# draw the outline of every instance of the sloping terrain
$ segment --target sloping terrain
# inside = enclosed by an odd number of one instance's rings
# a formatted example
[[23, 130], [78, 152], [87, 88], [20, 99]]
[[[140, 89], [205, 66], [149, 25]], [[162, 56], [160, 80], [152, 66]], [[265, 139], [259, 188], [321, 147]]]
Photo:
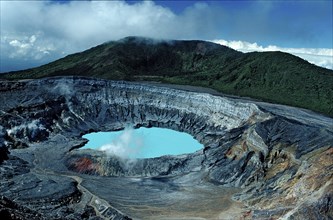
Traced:
[[204, 41], [166, 41], [135, 37], [129, 37], [121, 40], [103, 44], [82, 52], [70, 55], [51, 63], [36, 68], [3, 74], [0, 77], [7, 79], [29, 79], [56, 76], [83, 76], [117, 80], [143, 81], [157, 81], [161, 82], [209, 87], [223, 93], [249, 97], [265, 101], [310, 109], [333, 117], [333, 71], [313, 65], [302, 59], [287, 53], [277, 52], [256, 52], [243, 54], [224, 46]]
[[[0, 150], [1, 154], [0, 175], [0, 215], [13, 218], [52, 219], [255, 219], [333, 219], [333, 119], [305, 110], [284, 106], [174, 89], [165, 86], [77, 77], [57, 77], [33, 80], [0, 81]], [[78, 149], [87, 142], [81, 135], [94, 131], [109, 131], [122, 129], [129, 124], [135, 127], [164, 127], [189, 133], [204, 145], [204, 149], [191, 154], [134, 160], [110, 156], [98, 151]]]

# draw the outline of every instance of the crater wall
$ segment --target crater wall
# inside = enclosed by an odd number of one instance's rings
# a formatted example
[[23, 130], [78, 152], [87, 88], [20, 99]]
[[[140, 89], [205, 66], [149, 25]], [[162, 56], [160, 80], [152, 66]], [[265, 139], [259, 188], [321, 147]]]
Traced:
[[[244, 202], [250, 211], [250, 216], [258, 218], [274, 217], [332, 216], [332, 153], [333, 139], [331, 123], [332, 119], [303, 110], [252, 101], [174, 89], [163, 86], [127, 82], [68, 77], [18, 81], [0, 81], [0, 115], [1, 175], [6, 181], [1, 182], [0, 193], [9, 198], [24, 204], [31, 189], [43, 188], [47, 192], [38, 204], [28, 206], [33, 210], [48, 203], [50, 212], [40, 211], [41, 215], [54, 215], [59, 212], [59, 207], [73, 207], [71, 211], [63, 212], [64, 217], [78, 214], [90, 216], [100, 213], [86, 208], [93, 206], [85, 203], [85, 195], [80, 187], [88, 186], [90, 177], [106, 178], [110, 177], [129, 178], [164, 178], [175, 185], [186, 182], [200, 183], [204, 185], [212, 183], [227, 187], [240, 187], [244, 191], [234, 196], [234, 200]], [[128, 125], [136, 127], [162, 127], [186, 132], [192, 135], [204, 145], [204, 149], [193, 154], [145, 159], [135, 161], [106, 155], [101, 152], [77, 149], [87, 141], [81, 135], [94, 131], [109, 131], [122, 129]], [[110, 206], [110, 212], [125, 218], [127, 210]], [[32, 187], [21, 188], [23, 179], [18, 170], [23, 170]], [[55, 195], [63, 205], [55, 206], [47, 199]], [[7, 189], [13, 184], [18, 189], [16, 194]], [[46, 190], [49, 181], [53, 183], [52, 191]], [[53, 187], [65, 181], [60, 187]], [[78, 178], [83, 179], [82, 185]], [[12, 179], [8, 177], [9, 172]], [[73, 202], [74, 197], [77, 203]]]

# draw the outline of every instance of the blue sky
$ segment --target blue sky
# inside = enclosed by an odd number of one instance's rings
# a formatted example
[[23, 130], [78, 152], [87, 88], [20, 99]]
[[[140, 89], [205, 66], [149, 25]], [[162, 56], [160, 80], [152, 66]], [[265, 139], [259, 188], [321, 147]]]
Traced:
[[[295, 1], [291, 0], [283, 1], [244, 1], [204, 1], [212, 11], [216, 12], [217, 26], [217, 33], [215, 37], [220, 37], [226, 40], [241, 40], [253, 42], [260, 42], [260, 44], [265, 46], [273, 44], [285, 47], [310, 47], [314, 48], [319, 47], [328, 48], [332, 48], [333, 41], [332, 30], [333, 23], [332, 14], [333, 12], [332, 1], [308, 0], [299, 0]], [[175, 13], [180, 14], [187, 8], [195, 4], [195, 1], [162, 1], [157, 1], [156, 4], [169, 8]], [[196, 3], [200, 3], [198, 0]]]
[[115, 40], [132, 35], [166, 39], [196, 39], [207, 40], [223, 44], [244, 52], [251, 51], [257, 51], [280, 50], [292, 53], [318, 65], [333, 69], [332, 1], [308, 0], [268, 1], [157, 1], [130, 1], [0, 1], [1, 17], [1, 42], [0, 72], [21, 69], [40, 65], [62, 57], [68, 54], [84, 50], [110, 40]]

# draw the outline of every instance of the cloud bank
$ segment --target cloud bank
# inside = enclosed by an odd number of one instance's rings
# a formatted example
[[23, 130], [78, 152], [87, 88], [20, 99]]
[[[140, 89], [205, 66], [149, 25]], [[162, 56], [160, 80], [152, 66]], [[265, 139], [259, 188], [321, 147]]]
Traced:
[[[324, 42], [332, 38], [332, 34], [326, 26], [330, 27], [332, 23], [327, 17], [330, 3], [302, 3], [302, 7], [295, 3], [251, 1], [229, 3], [224, 1], [194, 2], [190, 4], [180, 12], [176, 13], [169, 8], [161, 6], [162, 2], [145, 1], [130, 3], [123, 1], [71, 1], [67, 3], [56, 3], [49, 1], [0, 1], [1, 41], [0, 72], [22, 69], [47, 63], [72, 53], [82, 51], [110, 40], [116, 40], [129, 36], [141, 36], [162, 39], [199, 39], [203, 40], [216, 39], [239, 39], [243, 41], [252, 41], [264, 43], [271, 42], [279, 46], [278, 41], [284, 41], [297, 46], [309, 43]], [[307, 56], [324, 66], [330, 65], [326, 58], [308, 53]], [[283, 10], [287, 5], [290, 10]], [[288, 21], [282, 19], [287, 17]], [[284, 12], [289, 14], [280, 14]]]
[[287, 48], [271, 45], [265, 47], [257, 44], [258, 43], [252, 43], [244, 41], [228, 41], [221, 39], [219, 40], [212, 40], [212, 42], [220, 44], [242, 52], [252, 52], [257, 51], [261, 52], [266, 51], [280, 51], [289, 53], [299, 57], [313, 64], [329, 69], [333, 69], [333, 49], [321, 48]]
[[[33, 63], [47, 62], [64, 56], [68, 54], [84, 50], [110, 40], [117, 40], [124, 37], [131, 36], [147, 36], [147, 37], [176, 39], [183, 38], [197, 38], [210, 35], [215, 32], [214, 22], [210, 22], [215, 13], [208, 8], [206, 4], [195, 4], [187, 10], [181, 15], [174, 14], [170, 9], [159, 6], [150, 1], [145, 1], [134, 4], [129, 4], [123, 1], [72, 1], [66, 4], [61, 4], [42, 1], [1, 1], [1, 64], [2, 72], [14, 67], [9, 66], [13, 60], [29, 61]], [[194, 23], [193, 18], [212, 12], [208, 19], [200, 19]], [[211, 24], [209, 26], [205, 25], [205, 21]]]

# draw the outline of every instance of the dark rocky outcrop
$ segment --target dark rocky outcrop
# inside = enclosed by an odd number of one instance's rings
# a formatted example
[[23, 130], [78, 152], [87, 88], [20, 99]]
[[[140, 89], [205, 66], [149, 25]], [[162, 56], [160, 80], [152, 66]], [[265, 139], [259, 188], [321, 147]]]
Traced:
[[[164, 218], [168, 217], [181, 218], [201, 217], [206, 218], [300, 218], [311, 216], [315, 218], [332, 218], [333, 119], [304, 110], [283, 106], [173, 89], [163, 86], [115, 81], [67, 77], [14, 82], [8, 81], [0, 81], [1, 94], [0, 123], [1, 157], [3, 162], [0, 166], [0, 194], [10, 201], [15, 201], [15, 205], [8, 205], [3, 209], [6, 214], [24, 213], [28, 210], [42, 218], [91, 219], [103, 218], [122, 219], [130, 217], [148, 219]], [[99, 151], [77, 149], [87, 142], [81, 135], [94, 131], [109, 131], [122, 129], [129, 125], [135, 127], [162, 127], [186, 132], [192, 135], [204, 145], [203, 149], [192, 154], [135, 160], [106, 155]], [[208, 211], [203, 208], [202, 201], [206, 201]]]

